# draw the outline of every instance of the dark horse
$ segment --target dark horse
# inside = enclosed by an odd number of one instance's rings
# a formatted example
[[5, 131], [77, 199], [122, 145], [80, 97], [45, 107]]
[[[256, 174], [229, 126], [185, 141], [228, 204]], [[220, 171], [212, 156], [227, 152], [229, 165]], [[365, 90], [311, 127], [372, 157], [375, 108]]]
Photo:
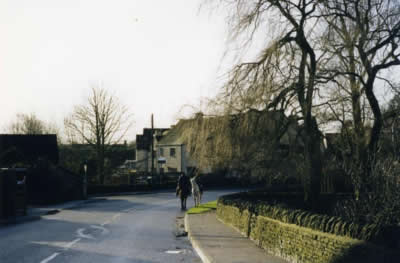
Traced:
[[181, 203], [181, 210], [186, 210], [186, 204], [187, 198], [190, 194], [191, 189], [191, 185], [189, 177], [184, 174], [183, 174], [178, 178], [178, 182], [176, 190], [176, 195], [180, 197]]

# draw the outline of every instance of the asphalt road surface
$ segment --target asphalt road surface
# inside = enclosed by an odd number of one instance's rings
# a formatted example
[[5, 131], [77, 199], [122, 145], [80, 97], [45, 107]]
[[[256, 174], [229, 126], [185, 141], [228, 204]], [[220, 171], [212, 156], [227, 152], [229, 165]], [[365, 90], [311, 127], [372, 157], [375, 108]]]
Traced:
[[[187, 237], [179, 235], [179, 225], [184, 214], [180, 210], [179, 200], [175, 196], [175, 192], [164, 192], [160, 193], [132, 195], [97, 198], [72, 208], [63, 210], [57, 214], [45, 216], [41, 220], [15, 225], [0, 227], [0, 263], [64, 263], [71, 262], [75, 263], [102, 262], [124, 263], [185, 262], [201, 262], [200, 258], [195, 253]], [[220, 195], [235, 191], [206, 191], [203, 197], [204, 202], [215, 200]], [[188, 201], [188, 208], [193, 207], [193, 199], [191, 196]]]

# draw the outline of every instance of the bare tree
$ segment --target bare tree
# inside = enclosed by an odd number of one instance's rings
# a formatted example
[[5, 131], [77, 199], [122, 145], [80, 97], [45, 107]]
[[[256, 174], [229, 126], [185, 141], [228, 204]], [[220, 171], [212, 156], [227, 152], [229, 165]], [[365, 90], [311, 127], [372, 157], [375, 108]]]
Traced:
[[[264, 37], [266, 41], [259, 53], [259, 57], [249, 62], [241, 62], [234, 67], [224, 88], [225, 99], [230, 103], [228, 107], [228, 114], [243, 111], [250, 108], [262, 110], [269, 109], [279, 109], [293, 113], [301, 119], [304, 128], [305, 162], [305, 174], [304, 183], [305, 201], [312, 206], [316, 206], [320, 190], [320, 180], [322, 164], [320, 145], [321, 145], [321, 135], [316, 118], [313, 113], [314, 99], [318, 86], [316, 80], [319, 59], [315, 47], [317, 43], [319, 31], [317, 26], [319, 11], [317, 7], [320, 1], [306, 0], [293, 1], [285, 0], [259, 0], [245, 1], [241, 0], [231, 1], [220, 0], [220, 3], [227, 4], [232, 12], [230, 19], [233, 36], [239, 36], [248, 43], [254, 41], [253, 36], [264, 29], [274, 26], [274, 30], [269, 37]], [[269, 33], [263, 31], [264, 35]]]
[[[357, 184], [361, 187], [367, 187], [369, 180], [365, 177], [368, 177], [373, 168], [371, 160], [377, 160], [374, 156], [377, 151], [384, 119], [397, 113], [391, 112], [382, 113], [381, 106], [376, 95], [377, 90], [384, 85], [377, 83], [383, 81], [391, 86], [394, 84], [383, 78], [382, 74], [392, 67], [400, 64], [400, 50], [398, 46], [400, 42], [400, 2], [391, 0], [372, 0], [368, 1], [350, 0], [329, 0], [320, 5], [325, 20], [329, 26], [325, 35], [324, 48], [330, 55], [324, 63], [325, 67], [326, 79], [338, 87], [343, 92], [341, 98], [350, 106], [348, 120], [352, 120], [351, 132], [353, 139], [348, 141], [352, 152], [350, 156], [356, 170], [351, 172], [360, 180], [366, 182]], [[344, 121], [345, 114], [335, 114], [340, 120]], [[367, 110], [371, 114], [364, 114]], [[362, 189], [356, 189], [357, 193]], [[335, 110], [330, 107], [331, 112]]]
[[97, 162], [97, 173], [100, 183], [104, 185], [105, 173], [104, 175], [105, 161], [105, 156], [108, 146], [118, 143], [122, 140], [132, 126], [133, 125], [132, 116], [129, 112], [127, 107], [121, 104], [117, 97], [111, 94], [104, 89], [94, 86], [91, 90], [91, 94], [85, 104], [76, 106], [71, 114], [64, 121], [66, 132], [71, 143], [86, 143], [92, 146], [95, 150]]
[[59, 129], [53, 124], [47, 123], [37, 118], [37, 117], [34, 113], [28, 114], [20, 113], [16, 115], [16, 120], [11, 123], [6, 129], [6, 132], [13, 134], [27, 134], [31, 135], [36, 134], [51, 134], [49, 133], [57, 134]]

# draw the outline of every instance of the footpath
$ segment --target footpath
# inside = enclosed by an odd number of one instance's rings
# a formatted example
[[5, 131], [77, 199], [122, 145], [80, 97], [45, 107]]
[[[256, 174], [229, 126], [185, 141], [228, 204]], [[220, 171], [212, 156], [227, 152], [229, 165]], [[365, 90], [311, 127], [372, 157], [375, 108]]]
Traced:
[[185, 227], [189, 238], [194, 248], [204, 263], [286, 263], [288, 262], [278, 257], [267, 254], [264, 250], [258, 247], [249, 239], [245, 237], [233, 228], [219, 221], [216, 217], [216, 211], [199, 214], [186, 214], [185, 219]]

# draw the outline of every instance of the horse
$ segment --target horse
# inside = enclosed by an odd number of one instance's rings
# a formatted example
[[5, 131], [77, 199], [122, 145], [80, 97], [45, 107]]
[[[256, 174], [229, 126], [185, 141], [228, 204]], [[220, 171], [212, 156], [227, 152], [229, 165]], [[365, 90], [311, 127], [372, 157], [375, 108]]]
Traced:
[[202, 196], [202, 189], [196, 181], [198, 175], [197, 175], [190, 179], [190, 180], [192, 188], [192, 194], [194, 199], [195, 207], [199, 206], [201, 202]]

